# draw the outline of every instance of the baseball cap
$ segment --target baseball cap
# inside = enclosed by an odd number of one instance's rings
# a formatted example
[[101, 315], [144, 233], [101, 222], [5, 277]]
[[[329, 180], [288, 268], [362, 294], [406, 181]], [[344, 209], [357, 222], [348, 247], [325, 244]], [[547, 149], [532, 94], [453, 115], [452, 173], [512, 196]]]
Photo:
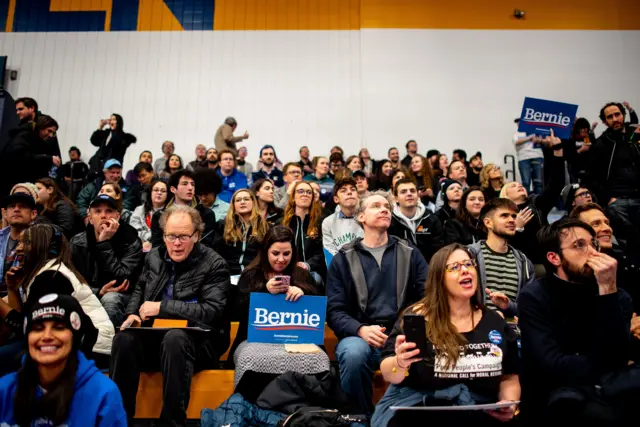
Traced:
[[361, 177], [365, 177], [366, 179], [366, 173], [362, 170], [357, 170], [353, 172], [352, 173], [352, 177], [354, 177], [354, 178], [359, 176]]
[[28, 194], [24, 193], [14, 193], [14, 194], [7, 196], [3, 198], [0, 207], [6, 209], [10, 205], [14, 203], [18, 202], [22, 203], [26, 205], [31, 209], [36, 209], [36, 203], [33, 197]]
[[99, 204], [106, 204], [115, 209], [118, 209], [118, 205], [116, 200], [112, 197], [106, 194], [100, 194], [94, 199], [93, 199], [89, 206], [89, 208], [91, 208]]
[[105, 170], [115, 166], [118, 167], [122, 168], [122, 166], [121, 162], [116, 159], [110, 159], [105, 162], [104, 167]]

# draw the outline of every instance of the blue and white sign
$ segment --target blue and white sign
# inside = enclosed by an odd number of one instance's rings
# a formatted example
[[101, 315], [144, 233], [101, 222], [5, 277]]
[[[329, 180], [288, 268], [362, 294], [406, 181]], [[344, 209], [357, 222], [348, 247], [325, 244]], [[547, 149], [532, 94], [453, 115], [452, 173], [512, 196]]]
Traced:
[[528, 135], [535, 134], [544, 137], [549, 136], [552, 128], [556, 137], [563, 139], [569, 139], [571, 135], [571, 131], [577, 114], [578, 105], [564, 103], [527, 97], [525, 99], [518, 128], [518, 132], [523, 132]]
[[295, 302], [285, 301], [285, 294], [254, 293], [250, 294], [250, 307], [248, 323], [248, 342], [257, 343], [300, 344], [317, 344], [322, 345], [324, 341], [324, 335], [327, 299], [326, 297], [302, 296]]

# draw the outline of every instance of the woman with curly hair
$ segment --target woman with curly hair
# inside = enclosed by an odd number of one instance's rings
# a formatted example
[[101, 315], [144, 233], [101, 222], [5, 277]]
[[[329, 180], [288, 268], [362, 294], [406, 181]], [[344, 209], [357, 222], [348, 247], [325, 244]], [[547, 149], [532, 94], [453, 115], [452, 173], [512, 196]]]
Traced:
[[490, 163], [485, 165], [480, 173], [480, 186], [484, 193], [486, 202], [498, 197], [505, 183], [504, 176], [500, 168], [496, 164]]

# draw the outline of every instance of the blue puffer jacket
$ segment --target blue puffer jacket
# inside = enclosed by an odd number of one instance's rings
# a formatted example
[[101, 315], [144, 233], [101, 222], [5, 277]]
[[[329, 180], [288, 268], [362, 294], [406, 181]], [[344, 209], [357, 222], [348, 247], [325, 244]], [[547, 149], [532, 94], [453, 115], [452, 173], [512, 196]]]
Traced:
[[242, 427], [273, 427], [287, 415], [263, 409], [246, 401], [239, 393], [236, 393], [220, 405], [216, 410], [208, 409], [203, 409], [201, 413], [201, 427], [221, 427], [225, 426]]

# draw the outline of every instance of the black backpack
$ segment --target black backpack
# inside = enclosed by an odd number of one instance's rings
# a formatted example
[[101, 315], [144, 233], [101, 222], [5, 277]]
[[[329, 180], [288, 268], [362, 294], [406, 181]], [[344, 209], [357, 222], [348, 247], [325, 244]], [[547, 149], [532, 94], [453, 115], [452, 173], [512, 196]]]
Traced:
[[300, 409], [278, 423], [276, 427], [335, 427], [348, 426], [354, 422], [362, 423], [368, 425], [368, 421], [367, 417], [359, 415], [346, 415], [342, 414], [337, 410], [329, 409], [318, 407], [306, 407]]

